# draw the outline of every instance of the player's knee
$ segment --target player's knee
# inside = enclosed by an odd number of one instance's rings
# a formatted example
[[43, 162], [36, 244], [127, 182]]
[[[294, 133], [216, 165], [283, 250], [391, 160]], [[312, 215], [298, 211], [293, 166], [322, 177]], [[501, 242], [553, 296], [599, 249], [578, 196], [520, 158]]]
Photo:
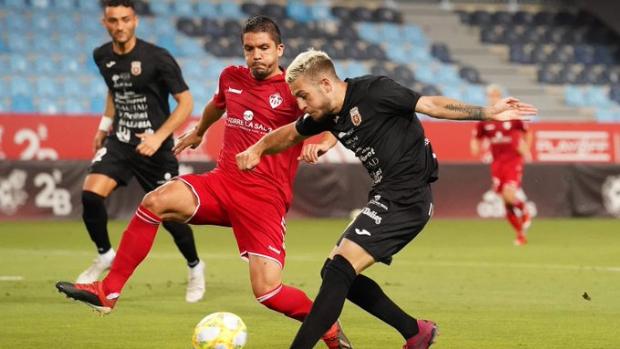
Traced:
[[98, 207], [104, 204], [104, 200], [106, 199], [102, 196], [90, 191], [82, 191], [82, 193], [81, 197], [84, 208], [89, 209], [87, 208]]
[[165, 199], [162, 194], [158, 190], [154, 190], [154, 191], [147, 193], [144, 197], [141, 204], [142, 206], [151, 212], [159, 216], [161, 216], [164, 212], [165, 203]]
[[252, 288], [254, 296], [258, 299], [271, 292], [278, 288], [281, 284], [281, 279], [275, 280], [268, 280], [264, 279], [259, 281], [252, 281]]

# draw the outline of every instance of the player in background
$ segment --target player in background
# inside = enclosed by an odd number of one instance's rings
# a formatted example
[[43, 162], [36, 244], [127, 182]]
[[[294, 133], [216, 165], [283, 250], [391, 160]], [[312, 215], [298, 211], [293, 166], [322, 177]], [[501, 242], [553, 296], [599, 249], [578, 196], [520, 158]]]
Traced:
[[[186, 175], [176, 178], [146, 195], [124, 233], [112, 268], [103, 281], [87, 284], [57, 283], [57, 289], [70, 297], [83, 302], [104, 313], [112, 311], [125, 283], [150, 250], [160, 222], [184, 222], [193, 224], [227, 226], [232, 227], [241, 257], [249, 261], [249, 272], [252, 289], [257, 301], [269, 308], [299, 321], [303, 321], [312, 308], [312, 302], [302, 290], [281, 283], [286, 252], [284, 242], [286, 231], [285, 216], [292, 199], [292, 187], [297, 168], [301, 144], [265, 161], [252, 172], [244, 172], [237, 168], [235, 156], [274, 129], [295, 121], [301, 114], [286, 82], [284, 72], [278, 63], [284, 51], [279, 28], [270, 18], [256, 15], [246, 22], [241, 38], [247, 66], [231, 66], [224, 69], [220, 76], [218, 89], [213, 98], [206, 106], [198, 126], [183, 136], [174, 149], [178, 153], [189, 147], [194, 148], [198, 146], [209, 127], [226, 113], [223, 146], [215, 169], [207, 173]], [[335, 319], [321, 334], [329, 348], [351, 348]]]
[[[145, 191], [149, 192], [178, 175], [178, 162], [172, 150], [173, 144], [172, 133], [192, 114], [193, 100], [177, 63], [167, 50], [136, 38], [135, 31], [138, 21], [133, 2], [129, 0], [109, 0], [104, 3], [102, 23], [113, 40], [94, 50], [94, 59], [109, 90], [106, 101], [105, 111], [94, 139], [94, 149], [96, 153], [83, 184], [82, 199], [84, 224], [99, 253], [91, 266], [78, 276], [76, 283], [90, 283], [96, 281], [104, 271], [109, 269], [115, 258], [115, 252], [111, 245], [107, 229], [108, 217], [104, 201], [117, 187], [126, 185], [134, 176]], [[191, 228], [186, 224], [175, 222], [167, 222], [163, 225], [171, 234], [175, 243], [185, 258], [189, 269], [186, 296], [187, 302], [195, 302], [201, 299], [205, 293], [204, 266], [198, 256]], [[171, 114], [168, 100], [169, 93], [179, 103]]]
[[[521, 186], [524, 162], [531, 161], [531, 154], [532, 134], [521, 120], [512, 120], [510, 121], [482, 121], [478, 123], [473, 133], [470, 145], [472, 154], [478, 156], [490, 153], [492, 159], [491, 170], [493, 189], [504, 201], [507, 219], [515, 230], [516, 234], [515, 245], [520, 246], [527, 243], [526, 233], [531, 223], [531, 218], [525, 203], [525, 196], [522, 192]], [[502, 99], [502, 87], [492, 84], [486, 88], [488, 105], [493, 105]]]
[[[312, 349], [320, 336], [339, 316], [346, 298], [399, 331], [405, 340], [404, 349], [426, 349], [431, 345], [436, 334], [436, 326], [432, 321], [417, 320], [406, 313], [387, 296], [376, 282], [361, 273], [376, 262], [391, 263], [393, 256], [418, 235], [432, 215], [433, 208], [430, 183], [437, 179], [437, 162], [431, 146], [415, 113], [420, 112], [433, 117], [458, 120], [511, 119], [524, 119], [535, 112], [536, 108], [509, 97], [488, 108], [466, 105], [458, 101], [440, 96], [424, 97], [388, 78], [369, 75], [342, 81], [337, 75], [332, 61], [325, 52], [310, 50], [297, 56], [288, 68], [285, 78], [305, 116], [272, 132], [237, 156], [237, 163], [240, 170], [254, 171], [262, 165], [261, 156], [279, 153], [297, 145], [308, 137], [326, 131], [333, 133], [311, 154], [301, 153], [304, 159], [313, 162], [338, 141], [355, 153], [367, 170], [374, 183], [367, 205], [346, 229], [321, 271], [323, 281], [310, 313], [303, 323], [290, 348], [297, 349]], [[269, 162], [273, 155], [262, 159]]]

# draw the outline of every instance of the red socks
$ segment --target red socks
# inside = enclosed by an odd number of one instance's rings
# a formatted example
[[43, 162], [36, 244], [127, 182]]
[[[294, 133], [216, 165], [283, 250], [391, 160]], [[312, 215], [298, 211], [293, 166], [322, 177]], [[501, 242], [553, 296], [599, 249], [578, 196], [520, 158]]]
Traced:
[[[517, 233], [517, 236], [521, 236], [523, 231], [521, 214], [523, 209], [523, 202], [518, 202], [513, 205], [507, 204], [505, 205], [506, 211], [506, 217]], [[517, 215], [515, 208], [519, 210], [519, 215]]]
[[127, 281], [137, 267], [147, 255], [153, 244], [161, 219], [141, 205], [138, 208], [123, 235], [114, 260], [109, 273], [102, 282], [104, 291], [107, 296], [113, 293], [119, 294]]
[[284, 285], [280, 285], [275, 289], [262, 296], [256, 298], [257, 300], [268, 308], [281, 313], [287, 316], [302, 322], [309, 313], [312, 307], [312, 302], [302, 290]]

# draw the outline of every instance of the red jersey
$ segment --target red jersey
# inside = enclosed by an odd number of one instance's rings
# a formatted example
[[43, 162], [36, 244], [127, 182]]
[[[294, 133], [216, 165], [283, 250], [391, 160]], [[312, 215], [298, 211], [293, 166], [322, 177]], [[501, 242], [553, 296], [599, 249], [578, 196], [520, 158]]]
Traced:
[[490, 143], [490, 148], [494, 162], [499, 161], [505, 162], [523, 158], [518, 151], [519, 143], [521, 142], [526, 131], [526, 126], [522, 121], [516, 120], [510, 121], [483, 121], [478, 123], [475, 132], [476, 139], [488, 139]]
[[256, 80], [247, 67], [239, 66], [229, 66], [223, 70], [220, 76], [218, 89], [213, 98], [216, 108], [225, 110], [226, 114], [223, 144], [216, 166], [224, 171], [238, 183], [247, 186], [248, 190], [255, 188], [274, 189], [282, 193], [288, 205], [292, 199], [292, 187], [298, 164], [298, 158], [303, 144], [299, 144], [275, 155], [264, 156], [258, 166], [251, 171], [241, 171], [237, 168], [236, 155], [254, 144], [262, 137], [269, 132], [297, 120], [303, 113], [299, 110], [282, 73], [266, 80]]

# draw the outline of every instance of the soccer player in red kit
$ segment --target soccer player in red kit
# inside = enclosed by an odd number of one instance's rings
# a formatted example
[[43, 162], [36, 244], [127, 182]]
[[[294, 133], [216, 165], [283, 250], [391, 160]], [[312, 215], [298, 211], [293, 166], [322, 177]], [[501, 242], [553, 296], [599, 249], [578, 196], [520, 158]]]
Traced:
[[[243, 50], [248, 67], [228, 66], [220, 75], [218, 91], [205, 108], [200, 122], [197, 128], [183, 136], [174, 149], [178, 153], [188, 147], [194, 148], [200, 144], [207, 129], [226, 112], [224, 143], [215, 169], [207, 173], [180, 176], [146, 195], [124, 233], [112, 267], [103, 281], [87, 284], [57, 283], [58, 290], [69, 297], [81, 301], [103, 313], [111, 312], [125, 283], [150, 250], [161, 221], [171, 221], [205, 225], [232, 226], [241, 257], [249, 261], [250, 282], [257, 301], [269, 308], [302, 322], [312, 308], [312, 302], [302, 290], [282, 284], [282, 272], [286, 254], [284, 242], [286, 227], [284, 218], [292, 199], [292, 186], [301, 149], [299, 145], [266, 160], [253, 171], [243, 172], [237, 168], [235, 156], [256, 142], [268, 132], [295, 121], [302, 114], [284, 79], [285, 75], [278, 62], [284, 50], [279, 29], [275, 22], [265, 16], [248, 18], [242, 34]], [[323, 339], [329, 348], [351, 348], [337, 322], [324, 334]]]
[[[481, 148], [489, 147], [492, 157], [491, 171], [494, 191], [502, 196], [505, 206], [507, 219], [516, 231], [515, 245], [519, 246], [527, 243], [526, 232], [531, 223], [531, 218], [524, 201], [520, 195], [524, 161], [529, 161], [531, 157], [530, 149], [531, 143], [531, 133], [523, 122], [518, 120], [510, 121], [480, 121], [473, 133], [471, 144], [472, 155], [478, 156], [481, 152]], [[502, 98], [502, 88], [496, 85], [489, 85], [487, 89], [488, 104], [493, 105]]]

